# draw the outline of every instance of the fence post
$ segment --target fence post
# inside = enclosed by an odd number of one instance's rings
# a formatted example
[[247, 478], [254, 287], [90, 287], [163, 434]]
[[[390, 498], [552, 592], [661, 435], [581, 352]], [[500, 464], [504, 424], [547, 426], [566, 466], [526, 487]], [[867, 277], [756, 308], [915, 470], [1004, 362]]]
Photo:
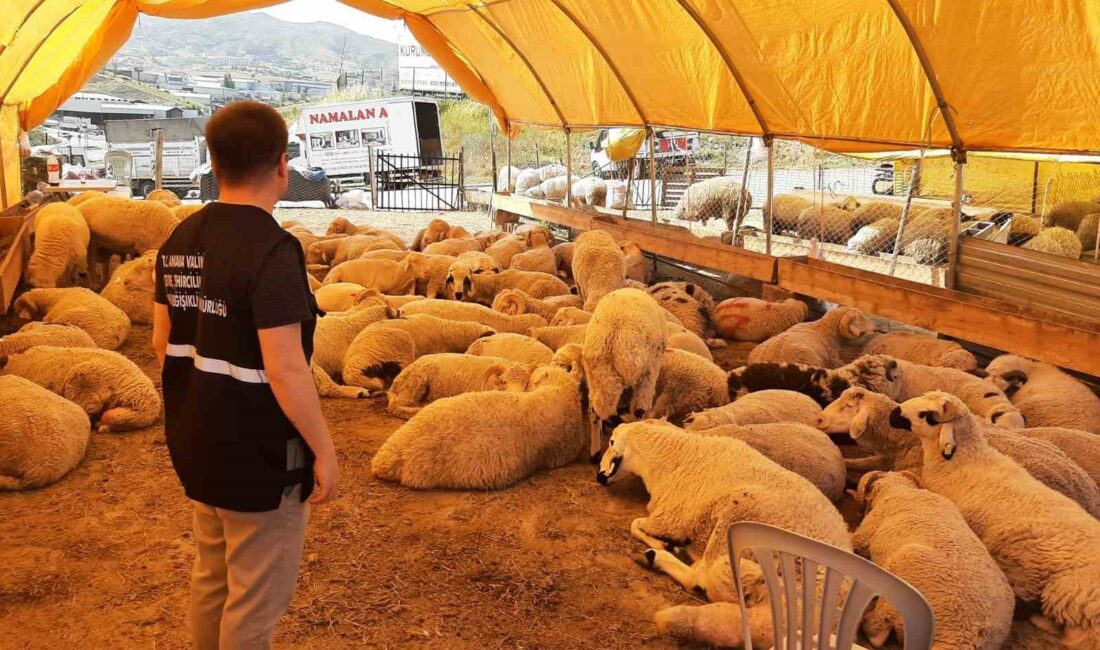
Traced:
[[[743, 219], [742, 210], [743, 197], [747, 191], [747, 183], [751, 158], [753, 138], [749, 137], [747, 140], [747, 145], [741, 184], [741, 191], [738, 196], [735, 212], [735, 219], [732, 230], [731, 239], [731, 243], [736, 246], [739, 240], [739, 230]], [[746, 213], [751, 208], [751, 203], [745, 211]], [[723, 174], [725, 173], [725, 169], [723, 169]]]
[[900, 253], [901, 244], [900, 244], [907, 221], [910, 210], [911, 202], [916, 189], [919, 185], [919, 179], [921, 171], [921, 165], [922, 159], [918, 158], [914, 165], [911, 175], [905, 201], [899, 223], [897, 234], [895, 239], [894, 248], [888, 270], [890, 276], [894, 275], [898, 257]]
[[487, 107], [487, 115], [489, 124], [488, 128], [491, 159], [491, 180], [493, 191], [495, 191], [498, 180], [497, 160], [495, 146], [495, 140], [494, 136], [495, 126], [491, 107]]
[[456, 206], [460, 212], [463, 207], [465, 194], [464, 161], [464, 147], [460, 147], [458, 164], [459, 166], [458, 175], [459, 179], [458, 186], [458, 194], [456, 202]]
[[630, 205], [632, 186], [634, 174], [634, 168], [638, 161], [637, 161], [636, 155], [630, 158], [628, 163], [627, 172], [626, 187], [622, 212], [622, 217], [627, 219], [628, 207]]
[[541, 168], [540, 156], [539, 145], [536, 141], [535, 146], [536, 169]]
[[964, 164], [963, 160], [957, 159], [954, 164], [955, 178], [955, 185], [954, 198], [952, 206], [953, 212], [949, 233], [948, 254], [948, 265], [945, 283], [946, 289], [954, 289], [956, 284], [959, 249], [959, 232], [961, 217], [961, 208], [963, 193], [963, 176]]
[[656, 166], [657, 164], [656, 153], [655, 130], [650, 125], [649, 130], [649, 175], [651, 195], [651, 222], [653, 226], [657, 227], [657, 204], [656, 181]]
[[163, 185], [163, 165], [164, 143], [164, 133], [163, 129], [156, 129], [155, 154], [155, 188], [159, 190]]
[[767, 209], [764, 215], [765, 241], [765, 251], [767, 255], [772, 255], [772, 237], [774, 186], [774, 139], [769, 135], [764, 137], [767, 150], [767, 197], [766, 201]]
[[377, 186], [377, 172], [376, 149], [374, 144], [368, 145], [368, 161], [369, 183], [371, 194], [371, 210], [378, 210], [379, 197]]
[[565, 200], [565, 207], [572, 207], [572, 186], [573, 170], [571, 150], [571, 131], [569, 127], [565, 127], [566, 156], [567, 182]]
[[510, 135], [506, 133], [506, 150], [507, 174], [507, 182], [505, 190], [505, 193], [511, 194], [512, 190], [512, 139]]

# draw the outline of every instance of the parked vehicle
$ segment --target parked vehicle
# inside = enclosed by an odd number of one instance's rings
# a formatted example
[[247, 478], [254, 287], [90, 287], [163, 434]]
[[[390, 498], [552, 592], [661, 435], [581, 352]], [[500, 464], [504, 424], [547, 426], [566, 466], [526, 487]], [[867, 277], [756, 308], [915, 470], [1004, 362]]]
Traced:
[[133, 162], [130, 177], [131, 190], [135, 196], [145, 196], [155, 188], [156, 168], [156, 143], [158, 130], [164, 132], [164, 147], [162, 157], [162, 186], [182, 197], [197, 186], [191, 179], [191, 172], [208, 160], [208, 154], [203, 133], [208, 117], [197, 118], [162, 118], [127, 120], [113, 120], [105, 123], [106, 138], [109, 151], [122, 151], [131, 154]]
[[[656, 130], [655, 157], [660, 166], [687, 166], [700, 150], [700, 138], [698, 133], [678, 130]], [[589, 145], [591, 167], [594, 173], [612, 170], [615, 165], [607, 153], [610, 133], [608, 129], [599, 130], [596, 140]], [[635, 160], [649, 160], [649, 143], [643, 143], [635, 156]]]
[[874, 177], [872, 183], [872, 192], [877, 195], [894, 195], [895, 172], [893, 163], [886, 163], [880, 163], [876, 168]]

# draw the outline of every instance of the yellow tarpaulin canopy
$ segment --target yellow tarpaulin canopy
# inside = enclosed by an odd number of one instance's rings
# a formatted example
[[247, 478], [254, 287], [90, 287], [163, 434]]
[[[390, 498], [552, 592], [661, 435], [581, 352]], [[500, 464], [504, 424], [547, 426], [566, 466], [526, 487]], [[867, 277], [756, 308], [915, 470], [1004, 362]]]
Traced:
[[[660, 126], [733, 133], [798, 138], [836, 152], [862, 152], [921, 147], [1083, 154], [1100, 154], [1100, 3], [1064, 0], [496, 0], [472, 3], [450, 0], [343, 0], [346, 4], [385, 18], [403, 19], [420, 42], [472, 98], [491, 106], [506, 131], [522, 123], [571, 128]], [[0, 13], [0, 163], [4, 173], [0, 203], [11, 204], [18, 162], [11, 130], [36, 126], [77, 89], [126, 41], [140, 12], [170, 18], [204, 18], [278, 3], [272, 0], [6, 0]]]

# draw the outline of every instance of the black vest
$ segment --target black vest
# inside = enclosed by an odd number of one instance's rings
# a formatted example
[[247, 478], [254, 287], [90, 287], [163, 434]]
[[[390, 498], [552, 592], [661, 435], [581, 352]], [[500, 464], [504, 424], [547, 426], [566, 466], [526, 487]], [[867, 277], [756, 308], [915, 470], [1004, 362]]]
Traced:
[[[279, 242], [293, 237], [277, 225], [272, 216], [259, 208], [213, 203], [182, 222], [158, 252], [155, 277], [169, 307], [171, 330], [162, 378], [165, 407], [165, 431], [172, 462], [189, 498], [211, 506], [250, 513], [278, 509], [285, 487], [301, 482], [303, 501], [313, 489], [312, 466], [314, 458], [307, 445], [304, 469], [287, 471], [287, 441], [302, 438], [276, 401], [267, 379], [249, 298], [251, 285], [265, 259]], [[302, 322], [302, 342], [307, 361], [311, 358], [316, 319]], [[302, 251], [295, 241], [302, 283], [308, 283]], [[309, 292], [314, 315], [317, 306]]]

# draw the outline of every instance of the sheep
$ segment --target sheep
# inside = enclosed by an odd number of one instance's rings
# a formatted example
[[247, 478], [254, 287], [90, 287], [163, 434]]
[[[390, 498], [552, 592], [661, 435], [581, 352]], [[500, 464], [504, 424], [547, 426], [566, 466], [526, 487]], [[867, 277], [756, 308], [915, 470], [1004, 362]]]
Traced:
[[546, 321], [536, 314], [527, 314], [512, 316], [498, 312], [479, 304], [427, 299], [409, 303], [397, 310], [401, 317], [425, 314], [451, 320], [477, 322], [490, 327], [499, 332], [525, 333], [533, 327], [546, 327]]
[[370, 324], [385, 320], [390, 316], [391, 312], [385, 303], [378, 304], [371, 301], [359, 303], [345, 312], [327, 315], [318, 319], [313, 337], [314, 351], [311, 360], [311, 368], [320, 397], [337, 398], [363, 398], [368, 396], [368, 392], [359, 387], [339, 385], [334, 378], [343, 372], [345, 352], [358, 334]]
[[514, 193], [519, 194], [524, 194], [529, 190], [539, 185], [542, 181], [538, 170], [527, 169], [520, 171], [515, 180], [514, 185]]
[[694, 353], [677, 349], [667, 349], [662, 353], [653, 403], [648, 415], [652, 418], [663, 418], [678, 425], [692, 412], [724, 405], [729, 403], [726, 373], [718, 366]]
[[178, 220], [182, 222], [207, 206], [202, 203], [196, 203], [194, 204], [182, 204], [171, 209], [172, 215]]
[[426, 404], [444, 398], [475, 391], [507, 390], [519, 392], [525, 391], [531, 368], [521, 363], [517, 363], [494, 357], [451, 353], [424, 355], [413, 361], [396, 376], [388, 392], [387, 412], [399, 418], [409, 419], [422, 409]]
[[715, 307], [713, 297], [698, 284], [681, 282], [661, 282], [648, 288], [647, 292], [687, 330], [704, 339], [709, 339], [714, 335], [711, 315]]
[[823, 242], [845, 244], [864, 226], [875, 220], [870, 213], [862, 212], [855, 210], [848, 210], [830, 205], [814, 206], [805, 209], [799, 214], [797, 228], [798, 236], [804, 239], [816, 239]]
[[417, 253], [410, 254], [427, 259], [427, 270], [419, 275], [416, 285], [416, 292], [428, 299], [449, 298], [452, 294], [452, 288], [448, 283], [450, 270], [458, 258], [450, 256], [434, 254], [428, 255]]
[[470, 287], [469, 276], [500, 272], [501, 268], [492, 257], [482, 252], [468, 252], [460, 255], [448, 266], [445, 276], [443, 294], [460, 301]]
[[423, 253], [433, 255], [447, 255], [455, 257], [465, 252], [474, 251], [481, 251], [481, 243], [476, 239], [472, 237], [465, 238], [447, 239], [424, 246]]
[[66, 348], [51, 346], [37, 346], [11, 356], [2, 370], [3, 374], [23, 377], [77, 404], [91, 418], [98, 421], [98, 431], [102, 433], [146, 428], [159, 420], [161, 409], [161, 397], [151, 380], [131, 361], [121, 354], [109, 350], [86, 348]]
[[[470, 287], [463, 286], [463, 300], [490, 306], [499, 293], [507, 289], [518, 289], [535, 298], [542, 299], [570, 294], [569, 286], [562, 280], [551, 274], [533, 271], [521, 271], [510, 269], [498, 273], [474, 275], [469, 278]], [[456, 286], [456, 298], [459, 292]]]
[[649, 260], [645, 257], [643, 250], [633, 240], [624, 240], [619, 243], [620, 250], [623, 252], [626, 266], [626, 278], [632, 280], [648, 285], [651, 279], [651, 272], [653, 267]]
[[88, 190], [75, 195], [68, 199], [66, 203], [74, 207], [78, 206], [82, 203], [89, 200], [106, 196], [104, 192], [97, 190]]
[[718, 304], [714, 311], [712, 321], [717, 332], [722, 338], [743, 341], [760, 342], [777, 335], [804, 321], [808, 310], [807, 304], [794, 298], [775, 303], [748, 297], [738, 297], [725, 300]]
[[1086, 216], [1099, 212], [1096, 201], [1070, 201], [1057, 203], [1050, 209], [1045, 222], [1053, 226], [1076, 231]]
[[572, 261], [572, 273], [581, 296], [584, 300], [586, 311], [593, 311], [600, 300], [609, 293], [622, 287], [626, 272], [625, 256], [611, 235], [601, 230], [584, 231], [576, 240]]
[[724, 425], [745, 425], [790, 422], [813, 426], [817, 425], [822, 409], [812, 398], [801, 393], [787, 390], [765, 390], [746, 395], [726, 405], [694, 412], [685, 419], [685, 429], [692, 431], [700, 431]]
[[358, 284], [366, 288], [374, 288], [386, 294], [407, 295], [415, 293], [417, 281], [429, 279], [428, 259], [422, 255], [410, 256], [399, 262], [381, 259], [361, 259], [347, 261], [333, 268], [325, 277], [321, 284], [327, 285], [342, 282], [348, 282]]
[[1083, 247], [1082, 242], [1075, 231], [1059, 227], [1045, 228], [1036, 236], [1023, 245], [1022, 248], [1047, 254], [1076, 260], [1080, 258]]
[[[683, 328], [675, 317], [665, 310], [662, 315], [665, 317], [668, 328], [666, 342], [666, 347], [690, 352], [713, 362], [713, 356], [706, 341], [695, 334]], [[550, 322], [551, 328], [546, 329], [561, 328], [586, 324], [592, 319], [592, 313], [573, 307], [562, 307]], [[553, 337], [553, 333], [548, 335]]]
[[492, 309], [510, 315], [517, 315], [529, 313], [537, 314], [549, 322], [556, 318], [557, 314], [564, 309], [569, 308], [579, 309], [583, 302], [579, 296], [571, 294], [548, 297], [544, 299], [535, 298], [518, 289], [505, 289], [496, 295], [492, 303]]
[[554, 246], [551, 249], [554, 254], [557, 266], [557, 274], [571, 284], [575, 284], [572, 272], [572, 261], [576, 246], [575, 242], [565, 242]]
[[417, 234], [411, 247], [412, 251], [423, 251], [426, 246], [443, 240], [450, 229], [449, 224], [443, 220], [439, 219], [432, 219], [426, 228], [420, 230]]
[[101, 296], [86, 288], [49, 288], [28, 290], [14, 303], [14, 311], [22, 319], [35, 320], [40, 319], [44, 322], [75, 325], [86, 331], [100, 348], [111, 350], [119, 349], [130, 333], [131, 322], [126, 313]]
[[674, 210], [673, 217], [680, 220], [700, 222], [705, 225], [710, 219], [720, 218], [727, 226], [727, 230], [737, 231], [742, 220], [752, 207], [752, 195], [731, 177], [715, 177], [694, 183], [683, 193]]
[[135, 201], [114, 197], [104, 196], [87, 201], [77, 206], [88, 224], [90, 232], [89, 257], [89, 266], [95, 259], [98, 249], [102, 248], [115, 253], [140, 255], [149, 250], [159, 249], [180, 222], [163, 203], [152, 201]]
[[528, 249], [539, 248], [551, 248], [555, 243], [553, 235], [547, 227], [538, 223], [527, 223], [515, 228], [514, 235], [520, 238]]
[[1097, 587], [1100, 583], [1100, 522], [1082, 509], [1078, 504], [1040, 483], [1016, 463], [988, 445], [982, 433], [984, 426], [957, 397], [938, 391], [908, 400], [890, 414], [893, 425], [910, 430], [921, 440], [923, 452], [922, 482], [931, 490], [951, 500], [1003, 570], [1018, 600], [1041, 602], [1043, 615], [1064, 629], [1063, 640], [1068, 646], [1100, 647], [1100, 613]]
[[509, 268], [514, 270], [523, 271], [537, 271], [556, 276], [557, 272], [557, 265], [555, 257], [552, 251], [548, 248], [543, 247], [541, 248], [534, 248], [518, 254], [512, 257]]
[[[932, 648], [938, 650], [998, 650], [1009, 635], [1015, 603], [1012, 589], [1000, 568], [950, 500], [922, 488], [918, 478], [909, 472], [872, 472], [863, 476], [854, 497], [867, 511], [852, 539], [854, 550], [905, 581], [919, 591], [931, 606], [936, 622]], [[864, 615], [862, 627], [874, 648], [884, 645], [892, 632], [900, 639], [904, 639], [903, 621], [896, 607], [880, 597]]]
[[42, 207], [36, 212], [34, 220], [34, 248], [26, 268], [26, 282], [33, 287], [51, 288], [66, 285], [71, 286], [77, 284], [80, 278], [86, 277], [88, 269], [87, 263], [90, 232], [87, 223], [79, 210], [66, 203], [51, 203]]
[[839, 397], [843, 391], [853, 386], [865, 386], [876, 390], [885, 391], [896, 370], [897, 362], [888, 356], [877, 355], [863, 357], [848, 365], [835, 369], [827, 369], [793, 363], [751, 363], [731, 371], [728, 376], [728, 387], [731, 398], [736, 399], [755, 392], [767, 390], [789, 390], [807, 395], [822, 407], [827, 406]]
[[[633, 475], [640, 477], [649, 495], [648, 516], [633, 520], [630, 533], [648, 547], [644, 554], [645, 565], [670, 575], [688, 591], [700, 593], [712, 602], [734, 602], [738, 600], [732, 577], [726, 531], [730, 523], [748, 520], [774, 525], [850, 551], [851, 545], [847, 525], [827, 497], [805, 479], [785, 469], [740, 440], [716, 436], [698, 436], [659, 420], [619, 425], [612, 434], [609, 448], [601, 459], [597, 479], [601, 485], [611, 485]], [[712, 642], [723, 627], [739, 636], [740, 615], [724, 620], [714, 614], [734, 611], [713, 607], [673, 607], [657, 613], [656, 618], [660, 631], [687, 634], [695, 641]], [[746, 605], [767, 608], [762, 580], [755, 580], [746, 592]], [[695, 561], [689, 566], [666, 548], [685, 547]], [[746, 558], [740, 560], [743, 574], [755, 564]], [[770, 615], [758, 621], [770, 628]]]
[[562, 201], [567, 195], [569, 186], [568, 179], [564, 176], [557, 176], [545, 180], [535, 187], [527, 190], [526, 195], [530, 198], [542, 199], [549, 201]]
[[357, 386], [372, 391], [380, 391], [386, 388], [403, 368], [420, 356], [449, 352], [463, 352], [478, 338], [495, 333], [493, 329], [478, 323], [447, 320], [428, 315], [415, 315], [407, 319], [376, 322], [362, 329], [350, 343], [344, 355], [342, 375], [343, 382], [349, 386]]
[[459, 254], [454, 262], [463, 265], [473, 273], [495, 273], [503, 270], [490, 255], [482, 251], [470, 251]]
[[1041, 217], [1025, 214], [1014, 214], [1010, 226], [1010, 240], [1015, 236], [1025, 236], [1032, 237], [1036, 235], [1041, 231], [1042, 225]]
[[414, 251], [410, 251], [391, 249], [378, 249], [366, 252], [355, 259], [385, 259], [398, 262], [402, 261], [411, 255], [416, 254]]
[[550, 321], [550, 326], [568, 326], [586, 324], [592, 319], [592, 313], [584, 310], [578, 307], [563, 307], [556, 312], [554, 316]]
[[911, 208], [909, 217], [901, 234], [900, 243], [902, 253], [913, 258], [917, 263], [924, 264], [941, 263], [946, 257], [947, 242], [949, 235], [949, 225], [955, 218], [953, 209], [947, 207], [937, 208], [922, 207], [919, 209]]
[[878, 253], [892, 250], [900, 224], [900, 220], [896, 218], [883, 218], [862, 226], [846, 242], [846, 252], [867, 255], [877, 255]]
[[836, 368], [842, 364], [840, 353], [842, 341], [853, 341], [874, 330], [874, 323], [860, 311], [854, 308], [840, 307], [827, 312], [820, 320], [795, 325], [783, 332], [770, 338], [754, 348], [748, 355], [748, 363], [779, 362], [783, 361], [825, 368]]
[[595, 176], [590, 176], [579, 179], [572, 185], [572, 208], [579, 209], [601, 207], [605, 205], [607, 197], [608, 187], [604, 180]]
[[[890, 414], [898, 405], [887, 396], [867, 391], [858, 387], [846, 390], [838, 400], [823, 410], [817, 426], [828, 433], [848, 433], [860, 447], [875, 454], [870, 457], [851, 459], [845, 462], [853, 472], [868, 470], [920, 471], [923, 461], [923, 454], [919, 441], [905, 431], [898, 430], [891, 425]], [[983, 432], [986, 439], [993, 448], [1011, 458], [1044, 484], [1076, 501], [1089, 511], [1100, 513], [1100, 489], [1084, 470], [1073, 462], [1054, 445], [997, 427], [987, 427]]]
[[1016, 430], [1014, 432], [1031, 439], [1041, 440], [1049, 443], [1061, 450], [1064, 454], [1085, 471], [1096, 483], [1100, 486], [1100, 438], [1097, 434], [1082, 430], [1056, 427], [1036, 427]]
[[990, 380], [1005, 393], [1031, 427], [1062, 427], [1100, 434], [1100, 398], [1087, 386], [1054, 366], [1013, 355], [1006, 354], [995, 358], [986, 368]]
[[100, 293], [101, 296], [109, 301], [124, 312], [133, 324], [153, 325], [153, 308], [155, 297], [155, 268], [157, 251], [149, 251], [143, 255], [118, 266]]
[[489, 248], [493, 244], [510, 236], [510, 233], [500, 230], [492, 230], [488, 231], [479, 231], [473, 235], [481, 244], [484, 250]]
[[568, 172], [567, 168], [563, 165], [558, 163], [552, 163], [539, 168], [538, 172], [541, 180], [546, 181], [554, 178], [567, 176]]
[[[1100, 214], [1094, 213], [1084, 217], [1076, 231], [1077, 236], [1082, 244], [1083, 250], [1096, 250], [1098, 243], [1098, 227], [1100, 227]], [[1100, 210], [1100, 206], [1096, 209]]]
[[146, 201], [158, 202], [169, 208], [179, 207], [182, 203], [179, 197], [172, 191], [164, 189], [155, 189], [145, 196]]
[[398, 246], [386, 238], [367, 235], [352, 235], [350, 236], [318, 241], [309, 246], [306, 252], [306, 263], [311, 264], [336, 266], [346, 261], [360, 258], [365, 253], [376, 250], [399, 250]]
[[308, 251], [311, 246], [323, 240], [314, 234], [307, 228], [295, 222], [284, 222], [281, 226], [298, 241], [304, 253], [308, 254]]
[[631, 389], [629, 413], [634, 419], [643, 419], [653, 408], [667, 333], [667, 326], [659, 305], [650, 296], [636, 289], [619, 289], [606, 295], [596, 308], [591, 321], [586, 327], [582, 346], [583, 372], [588, 391], [591, 460], [597, 460], [601, 447], [603, 423], [618, 412], [619, 401], [625, 390]]
[[911, 332], [897, 331], [879, 335], [869, 341], [862, 350], [864, 355], [882, 354], [922, 365], [953, 368], [968, 372], [975, 370], [978, 365], [975, 356], [956, 342]]
[[319, 309], [327, 313], [346, 311], [355, 305], [359, 296], [366, 288], [361, 285], [349, 282], [337, 282], [330, 284], [323, 285], [314, 293]]
[[28, 380], [15, 376], [0, 376], [0, 392], [4, 397], [0, 402], [0, 419], [4, 424], [4, 434], [0, 446], [0, 491], [19, 491], [42, 487], [58, 481], [79, 464], [84, 455], [90, 436], [90, 420], [79, 406]]
[[472, 355], [496, 357], [527, 364], [534, 366], [549, 363], [555, 352], [542, 343], [528, 336], [521, 334], [504, 332], [475, 340], [466, 351], [467, 355]]
[[500, 192], [511, 193], [515, 191], [516, 183], [520, 173], [519, 169], [513, 166], [507, 166], [500, 169], [497, 176], [496, 191]]
[[577, 459], [584, 443], [584, 426], [579, 385], [565, 369], [545, 365], [532, 371], [526, 392], [473, 392], [439, 400], [429, 404], [391, 435], [371, 460], [371, 471], [377, 478], [420, 489], [442, 488], [487, 490], [508, 487], [542, 469], [561, 467]]
[[376, 289], [363, 289], [355, 298], [355, 304], [358, 305], [368, 303], [389, 307], [395, 311], [408, 303], [426, 299], [422, 296], [413, 295], [393, 296], [383, 294]]
[[390, 231], [369, 226], [357, 226], [345, 217], [338, 217], [331, 222], [326, 232], [326, 236], [342, 234], [353, 235], [368, 235], [389, 240], [400, 250], [407, 250], [407, 246], [403, 240], [397, 235]]
[[78, 326], [65, 324], [50, 324], [39, 322], [32, 322], [26, 324], [14, 333], [0, 338], [0, 363], [9, 356], [38, 345], [51, 345], [57, 347], [88, 348], [97, 348], [96, 344], [89, 334]]
[[799, 216], [805, 210], [813, 206], [813, 202], [800, 196], [794, 195], [775, 195], [770, 202], [765, 202], [762, 213], [766, 216], [771, 208], [772, 212], [772, 230], [777, 233], [787, 231], [793, 231], [798, 228]]
[[493, 258], [499, 268], [503, 270], [509, 269], [513, 258], [528, 249], [526, 245], [519, 236], [511, 235], [498, 240], [487, 247], [484, 252]]
[[536, 340], [546, 345], [552, 350], [556, 351], [566, 345], [583, 343], [588, 324], [579, 325], [536, 327], [529, 330], [528, 334]]

